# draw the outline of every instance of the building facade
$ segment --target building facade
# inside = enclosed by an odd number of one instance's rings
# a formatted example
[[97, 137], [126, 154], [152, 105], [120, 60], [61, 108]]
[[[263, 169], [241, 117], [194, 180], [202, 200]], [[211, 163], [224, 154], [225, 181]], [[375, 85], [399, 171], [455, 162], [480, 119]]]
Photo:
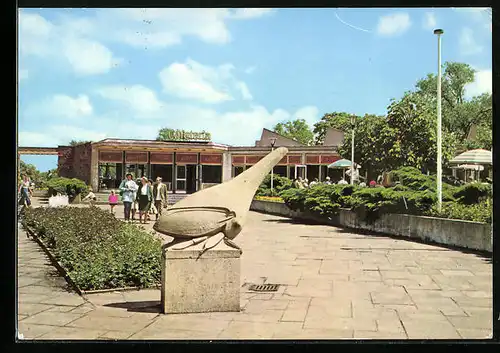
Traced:
[[338, 147], [342, 142], [343, 135], [336, 130], [327, 133], [328, 143], [318, 146], [307, 146], [263, 128], [260, 140], [256, 141], [255, 146], [244, 146], [238, 147], [219, 144], [208, 141], [167, 141], [120, 139], [105, 139], [101, 141], [73, 146], [59, 146], [57, 150], [59, 175], [64, 177], [79, 178], [92, 186], [93, 190], [98, 191], [118, 188], [127, 173], [131, 173], [136, 179], [145, 176], [154, 180], [160, 175], [171, 193], [191, 193], [229, 180], [254, 165], [274, 148], [285, 146], [290, 152], [274, 167], [274, 174], [290, 178], [302, 177], [311, 181], [317, 178], [322, 182], [328, 175], [334, 179], [340, 177], [341, 172], [327, 168], [327, 165], [341, 158], [338, 152]]

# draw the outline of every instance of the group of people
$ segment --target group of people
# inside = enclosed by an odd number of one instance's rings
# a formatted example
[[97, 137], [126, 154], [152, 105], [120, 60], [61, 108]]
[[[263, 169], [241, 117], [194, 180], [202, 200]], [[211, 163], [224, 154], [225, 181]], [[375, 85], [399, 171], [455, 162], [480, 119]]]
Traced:
[[[139, 214], [139, 222], [146, 224], [150, 219], [150, 214], [155, 214], [157, 219], [162, 214], [162, 209], [167, 207], [168, 202], [167, 193], [167, 185], [162, 182], [162, 177], [157, 177], [155, 183], [150, 179], [143, 177], [137, 182], [133, 180], [133, 177], [130, 173], [126, 175], [126, 179], [122, 181], [119, 188], [124, 206], [124, 215], [125, 221], [135, 220], [135, 215], [138, 210]], [[112, 190], [108, 200], [112, 213], [114, 213], [114, 208], [118, 202], [118, 197]]]
[[[330, 177], [328, 175], [323, 182], [320, 182], [318, 178], [315, 178], [312, 182], [311, 180], [310, 184], [307, 178], [303, 179], [301, 177], [294, 179], [293, 183], [293, 187], [301, 189], [310, 188], [315, 186], [316, 185], [322, 184], [331, 185], [336, 183], [332, 182]], [[350, 183], [343, 177], [335, 184], [342, 185], [346, 185]], [[377, 184], [374, 180], [370, 181], [370, 182], [368, 186], [371, 187], [375, 187], [378, 185]], [[364, 182], [357, 184], [361, 187], [367, 187], [367, 184]]]

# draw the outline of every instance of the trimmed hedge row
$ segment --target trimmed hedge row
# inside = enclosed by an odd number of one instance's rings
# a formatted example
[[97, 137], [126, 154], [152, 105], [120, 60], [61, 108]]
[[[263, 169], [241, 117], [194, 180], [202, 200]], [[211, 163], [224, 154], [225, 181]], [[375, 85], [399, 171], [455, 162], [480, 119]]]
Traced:
[[75, 283], [82, 290], [108, 289], [133, 286], [142, 287], [149, 287], [160, 283], [161, 241], [152, 234], [140, 229], [136, 226], [119, 221], [113, 215], [97, 207], [85, 208], [68, 207], [56, 208], [28, 208], [25, 212], [22, 223], [25, 228], [29, 227], [41, 238], [64, 268]]
[[[332, 216], [338, 214], [339, 208], [349, 208], [356, 212], [361, 219], [372, 221], [378, 218], [381, 214], [390, 213], [401, 213], [417, 215], [425, 215], [439, 217], [491, 223], [492, 219], [492, 184], [471, 183], [458, 187], [443, 182], [443, 206], [441, 212], [437, 211], [436, 181], [435, 176], [424, 175], [417, 169], [410, 167], [405, 167], [390, 173], [390, 178], [393, 183], [393, 187], [385, 188], [364, 188], [354, 185], [333, 185], [319, 184], [309, 189], [299, 189], [282, 187], [279, 194], [292, 210], [308, 211], [321, 216]], [[283, 181], [280, 185], [291, 185]], [[261, 186], [264, 190], [266, 185]]]

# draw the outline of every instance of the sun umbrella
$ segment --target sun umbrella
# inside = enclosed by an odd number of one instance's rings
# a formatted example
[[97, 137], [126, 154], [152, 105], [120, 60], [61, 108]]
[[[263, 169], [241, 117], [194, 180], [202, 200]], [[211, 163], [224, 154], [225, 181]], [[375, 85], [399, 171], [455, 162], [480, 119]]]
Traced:
[[[329, 168], [346, 169], [351, 167], [351, 161], [350, 161], [346, 159], [341, 159], [328, 165], [328, 169]], [[359, 164], [355, 163], [353, 164], [358, 168], [362, 167]]]
[[467, 164], [488, 165], [492, 165], [492, 152], [488, 150], [480, 149], [476, 149], [474, 150], [470, 150], [463, 153], [450, 160], [450, 164]]

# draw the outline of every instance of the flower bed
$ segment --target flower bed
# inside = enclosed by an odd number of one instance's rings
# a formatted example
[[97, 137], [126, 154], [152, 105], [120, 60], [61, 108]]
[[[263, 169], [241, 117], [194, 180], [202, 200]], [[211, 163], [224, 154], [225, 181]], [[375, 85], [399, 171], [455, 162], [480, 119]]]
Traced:
[[273, 202], [284, 203], [284, 200], [280, 197], [262, 196], [255, 196], [254, 198], [255, 200], [266, 201]]
[[111, 214], [96, 207], [86, 208], [62, 207], [64, 208], [31, 208], [26, 210], [22, 221], [23, 227], [31, 229], [46, 245], [74, 283], [82, 291], [129, 287], [151, 287], [160, 284], [161, 261], [161, 241], [152, 234], [134, 226], [115, 219]]

